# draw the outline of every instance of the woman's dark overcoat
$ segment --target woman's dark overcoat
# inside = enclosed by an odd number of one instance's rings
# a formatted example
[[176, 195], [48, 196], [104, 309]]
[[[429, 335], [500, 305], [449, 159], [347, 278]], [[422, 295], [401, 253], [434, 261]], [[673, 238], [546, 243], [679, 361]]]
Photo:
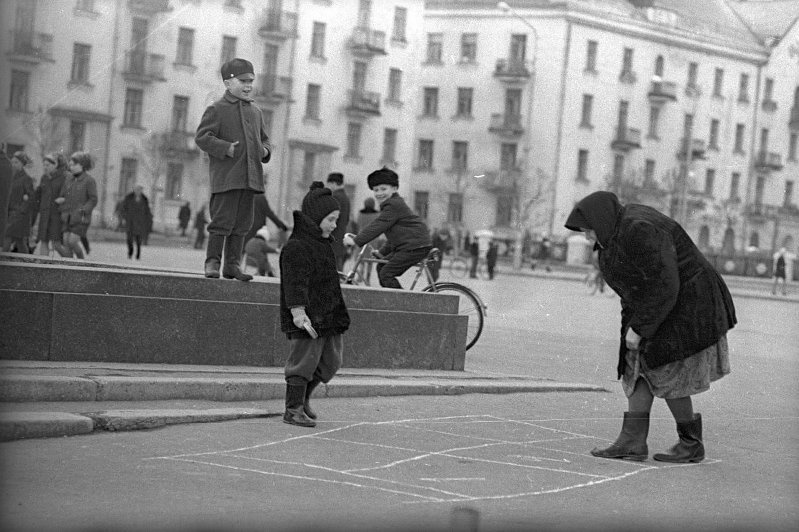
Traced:
[[44, 242], [60, 242], [62, 237], [62, 222], [58, 204], [54, 201], [59, 195], [66, 178], [66, 170], [60, 169], [56, 169], [50, 174], [44, 174], [36, 191], [37, 198], [39, 206], [39, 222], [37, 234], [38, 240]]
[[144, 237], [148, 234], [150, 227], [150, 221], [152, 216], [147, 197], [143, 193], [137, 202], [134, 192], [131, 192], [124, 198], [121, 211], [122, 215], [126, 222], [126, 227], [127, 231], [130, 235]]
[[596, 192], [580, 201], [569, 216], [566, 225], [569, 229], [589, 228], [597, 233], [600, 269], [606, 282], [621, 298], [622, 322], [618, 369], [619, 377], [623, 374], [626, 354], [625, 335], [629, 326], [642, 338], [639, 349], [647, 367], [654, 368], [686, 358], [714, 344], [737, 323], [731, 296], [724, 282], [716, 270], [705, 258], [679, 224], [651, 207], [633, 204], [622, 206], [614, 194], [607, 192]]
[[[35, 188], [33, 179], [24, 169], [15, 172], [12, 180], [9, 198], [6, 237], [13, 238], [25, 238], [30, 237], [35, 201]], [[27, 199], [23, 198], [27, 195]]]
[[85, 171], [76, 176], [67, 174], [60, 196], [66, 198], [59, 208], [61, 213], [64, 232], [70, 232], [81, 236], [85, 236], [92, 219], [92, 212], [98, 202], [96, 182], [92, 176]]
[[290, 338], [309, 338], [308, 334], [294, 325], [290, 308], [303, 306], [307, 315], [320, 337], [341, 334], [349, 328], [350, 318], [342, 295], [335, 258], [330, 238], [323, 238], [321, 228], [300, 211], [294, 211], [294, 225], [292, 233], [280, 254], [281, 292], [281, 329]]

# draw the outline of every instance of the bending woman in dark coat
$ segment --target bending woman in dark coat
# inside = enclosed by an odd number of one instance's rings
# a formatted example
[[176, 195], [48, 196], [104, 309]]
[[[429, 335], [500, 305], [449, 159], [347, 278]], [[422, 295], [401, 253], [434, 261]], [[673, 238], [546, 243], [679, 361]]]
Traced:
[[613, 193], [595, 192], [581, 200], [570, 214], [565, 225], [571, 230], [583, 231], [599, 253], [599, 268], [606, 282], [621, 298], [622, 312], [621, 338], [617, 371], [628, 400], [621, 433], [610, 447], [590, 451], [596, 457], [646, 460], [650, 410], [655, 396], [665, 400], [676, 421], [679, 441], [668, 453], [653, 455], [654, 460], [670, 462], [700, 462], [705, 455], [702, 439], [702, 417], [694, 413], [691, 396], [709, 389], [711, 383], [730, 372], [726, 334], [736, 323], [735, 311], [730, 293], [721, 277], [700, 252], [679, 224], [651, 207], [632, 204], [623, 207]]

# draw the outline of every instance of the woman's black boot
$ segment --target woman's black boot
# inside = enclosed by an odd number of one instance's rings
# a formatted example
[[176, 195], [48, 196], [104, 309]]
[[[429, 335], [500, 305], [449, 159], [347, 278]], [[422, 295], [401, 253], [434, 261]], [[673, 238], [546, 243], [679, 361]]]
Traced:
[[313, 420], [308, 418], [304, 412], [304, 405], [306, 388], [306, 384], [295, 384], [287, 383], [286, 398], [286, 407], [282, 422], [289, 424], [306, 427], [313, 427], [317, 425]]
[[629, 460], [642, 461], [646, 459], [648, 455], [647, 439], [649, 427], [650, 416], [649, 412], [624, 412], [623, 426], [620, 434], [612, 445], [604, 449], [594, 448], [591, 452], [592, 456], [607, 458], [625, 459]]
[[679, 440], [667, 453], [659, 453], [654, 455], [653, 459], [658, 461], [676, 463], [694, 463], [702, 461], [705, 456], [705, 452], [702, 440], [702, 421], [701, 414], [695, 414], [693, 420], [689, 422], [677, 423], [677, 429]]
[[314, 420], [317, 419], [317, 415], [310, 405], [310, 397], [313, 391], [321, 382], [321, 381], [314, 377], [307, 385], [306, 387], [304, 405], [304, 412], [307, 417]]

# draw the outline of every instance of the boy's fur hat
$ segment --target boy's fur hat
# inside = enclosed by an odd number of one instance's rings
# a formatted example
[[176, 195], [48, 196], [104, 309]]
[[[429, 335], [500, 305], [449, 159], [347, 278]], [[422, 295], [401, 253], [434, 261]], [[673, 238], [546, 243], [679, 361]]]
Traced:
[[398, 187], [399, 185], [399, 178], [397, 173], [390, 169], [384, 166], [384, 167], [369, 174], [367, 178], [368, 185], [370, 189], [378, 185], [383, 184]]
[[310, 186], [309, 191], [303, 199], [301, 207], [301, 212], [306, 215], [318, 225], [327, 215], [336, 210], [340, 210], [340, 206], [336, 199], [332, 195], [332, 191], [328, 188], [324, 187], [324, 184], [320, 181], [314, 181]]
[[254, 79], [254, 68], [251, 62], [247, 60], [239, 58], [234, 58], [223, 64], [221, 68], [221, 75], [223, 80], [226, 80], [239, 77], [240, 75], [247, 74], [251, 75], [250, 79]]

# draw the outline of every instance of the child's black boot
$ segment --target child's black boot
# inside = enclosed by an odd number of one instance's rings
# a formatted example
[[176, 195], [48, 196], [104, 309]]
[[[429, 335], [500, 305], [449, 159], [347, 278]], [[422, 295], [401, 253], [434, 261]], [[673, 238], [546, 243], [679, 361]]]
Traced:
[[204, 272], [206, 278], [220, 278], [220, 268], [223, 249], [225, 239], [224, 235], [209, 233]]
[[227, 279], [236, 279], [242, 281], [251, 281], [253, 276], [242, 272], [240, 268], [240, 263], [243, 250], [244, 239], [244, 235], [228, 235], [225, 240], [225, 263], [222, 272], [222, 276]]
[[306, 383], [298, 384], [291, 382], [287, 382], [286, 399], [286, 407], [282, 422], [289, 424], [306, 427], [313, 427], [317, 425], [313, 420], [307, 417], [304, 410], [306, 387]]
[[310, 397], [313, 391], [321, 382], [318, 378], [314, 377], [307, 385], [305, 393], [304, 412], [308, 418], [313, 419], [313, 420], [317, 419], [317, 415], [310, 405]]

